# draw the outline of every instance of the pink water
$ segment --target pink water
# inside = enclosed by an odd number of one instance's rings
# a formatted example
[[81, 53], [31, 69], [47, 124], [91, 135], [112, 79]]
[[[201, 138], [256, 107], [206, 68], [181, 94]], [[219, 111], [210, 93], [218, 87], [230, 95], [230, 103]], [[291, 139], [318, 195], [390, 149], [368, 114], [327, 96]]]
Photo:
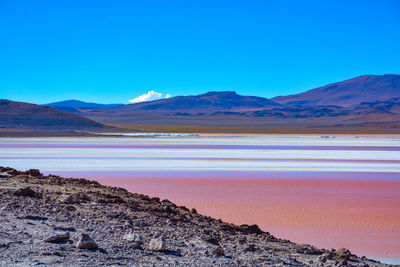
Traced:
[[390, 258], [400, 258], [400, 188], [399, 173], [339, 173], [309, 172], [220, 172], [206, 171], [142, 172], [138, 171], [120, 172], [87, 172], [69, 171], [58, 173], [64, 176], [83, 177], [94, 179], [103, 184], [124, 187], [130, 191], [168, 199], [180, 205], [184, 205], [190, 208], [195, 207], [200, 213], [239, 224], [258, 224], [263, 230], [268, 231], [278, 237], [301, 243], [307, 243], [325, 248], [347, 247], [354, 253], [371, 257]]

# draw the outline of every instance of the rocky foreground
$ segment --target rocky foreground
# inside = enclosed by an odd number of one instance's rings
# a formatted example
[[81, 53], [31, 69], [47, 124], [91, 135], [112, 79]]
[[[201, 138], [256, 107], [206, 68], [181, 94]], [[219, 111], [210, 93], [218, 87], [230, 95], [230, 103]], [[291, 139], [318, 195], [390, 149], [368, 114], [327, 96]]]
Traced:
[[310, 245], [296, 244], [286, 240], [278, 239], [266, 232], [261, 231], [257, 225], [243, 225], [239, 226], [198, 214], [196, 210], [176, 205], [167, 200], [163, 200], [129, 192], [125, 189], [101, 185], [97, 182], [84, 179], [63, 178], [55, 175], [44, 176], [37, 170], [20, 171], [10, 168], [0, 167], [0, 266], [25, 266], [29, 265], [60, 266], [107, 266], [111, 265], [134, 266], [280, 266], [284, 265], [297, 266], [389, 266], [372, 260], [351, 254], [347, 249], [330, 250], [318, 249]]

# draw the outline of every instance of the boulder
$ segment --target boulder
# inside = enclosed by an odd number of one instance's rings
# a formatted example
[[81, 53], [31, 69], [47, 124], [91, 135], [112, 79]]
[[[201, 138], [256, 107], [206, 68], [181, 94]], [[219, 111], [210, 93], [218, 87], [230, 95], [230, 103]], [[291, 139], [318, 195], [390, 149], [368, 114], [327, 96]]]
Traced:
[[248, 234], [261, 234], [264, 232], [257, 226], [259, 225], [253, 224], [254, 225], [249, 225], [243, 224], [245, 225], [241, 225], [240, 227], [243, 233]]
[[348, 249], [344, 248], [341, 248], [337, 250], [336, 253], [337, 258], [347, 260], [350, 258], [351, 254], [351, 253]]
[[196, 215], [194, 214], [198, 214], [197, 210], [194, 208], [193, 207], [190, 211], [190, 213]]
[[166, 250], [166, 245], [165, 240], [160, 237], [159, 238], [155, 238], [151, 239], [149, 246], [149, 250], [154, 251], [161, 252]]
[[86, 234], [82, 234], [76, 246], [77, 248], [82, 249], [97, 249], [98, 247], [98, 245], [96, 243], [91, 237]]
[[61, 234], [59, 234], [53, 235], [44, 240], [44, 242], [49, 243], [54, 243], [65, 242], [69, 240], [70, 238], [70, 234], [68, 231], [67, 233]]
[[42, 176], [42, 175], [38, 169], [29, 169], [28, 172], [29, 175], [34, 177], [38, 177]]
[[42, 198], [42, 194], [38, 192], [36, 192], [29, 187], [24, 187], [26, 188], [21, 188], [15, 191], [14, 194], [15, 196], [19, 196], [35, 198]]

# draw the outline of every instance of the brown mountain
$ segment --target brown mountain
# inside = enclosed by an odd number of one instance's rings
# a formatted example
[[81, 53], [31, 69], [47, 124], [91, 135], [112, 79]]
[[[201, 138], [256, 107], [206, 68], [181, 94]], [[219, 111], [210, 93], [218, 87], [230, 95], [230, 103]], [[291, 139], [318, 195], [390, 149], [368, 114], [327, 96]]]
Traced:
[[53, 109], [49, 107], [21, 102], [17, 102], [6, 100], [0, 100], [0, 127], [5, 128], [10, 128], [38, 130], [46, 130], [69, 131], [77, 130], [84, 131], [103, 131], [109, 129], [113, 128], [86, 118], [69, 113]]
[[400, 75], [389, 74], [387, 75], [366, 75], [343, 81], [331, 84], [294, 95], [276, 97], [271, 99], [274, 101], [284, 105], [310, 106], [321, 105], [333, 105], [346, 107], [356, 105], [364, 102], [385, 101], [394, 98], [400, 97]]
[[245, 96], [239, 95], [235, 92], [231, 91], [225, 91], [223, 92], [209, 92], [204, 94], [193, 96], [179, 96], [170, 98], [147, 102], [126, 105], [110, 109], [113, 111], [127, 111], [158, 112], [168, 112], [172, 111], [177, 112], [184, 112], [191, 111], [202, 112], [206, 111], [208, 112], [224, 110], [236, 111], [241, 110], [263, 109], [280, 106], [281, 105], [266, 98], [251, 96]]
[[[312, 118], [335, 117], [341, 118], [352, 117], [353, 119], [356, 117], [363, 120], [371, 120], [376, 119], [377, 116], [381, 116], [385, 120], [400, 120], [400, 98], [394, 98], [386, 101], [364, 102], [358, 105], [347, 107], [343, 107], [330, 105], [322, 106], [287, 106], [270, 109], [254, 111], [245, 113], [249, 116], [262, 117], [292, 118]], [[374, 118], [370, 117], [374, 115]]]
[[205, 115], [215, 112], [222, 111], [229, 111], [234, 112], [254, 110], [260, 110], [282, 106], [266, 98], [251, 96], [242, 96], [230, 91], [224, 92], [209, 92], [204, 94], [193, 96], [179, 96], [165, 99], [126, 105], [104, 109], [78, 109], [78, 114], [100, 122], [116, 125], [123, 125], [128, 124], [132, 121], [144, 119], [144, 116], [161, 118], [167, 116], [180, 116]]

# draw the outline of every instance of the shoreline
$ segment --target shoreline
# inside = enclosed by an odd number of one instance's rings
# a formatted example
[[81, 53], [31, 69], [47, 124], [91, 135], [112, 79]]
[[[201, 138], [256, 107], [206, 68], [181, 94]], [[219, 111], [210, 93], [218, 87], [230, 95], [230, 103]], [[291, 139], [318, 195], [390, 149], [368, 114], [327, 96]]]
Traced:
[[[18, 171], [11, 168], [0, 167], [0, 201], [4, 208], [0, 210], [1, 218], [0, 231], [9, 233], [0, 248], [0, 259], [10, 264], [16, 263], [23, 264], [39, 262], [45, 265], [57, 266], [63, 264], [79, 265], [116, 264], [125, 264], [133, 260], [137, 263], [160, 265], [173, 265], [177, 266], [194, 265], [204, 266], [217, 265], [251, 265], [268, 266], [278, 264], [303, 266], [315, 264], [321, 266], [327, 264], [342, 266], [350, 264], [354, 266], [389, 266], [366, 258], [353, 255], [346, 249], [331, 250], [319, 249], [309, 245], [301, 245], [277, 238], [266, 232], [261, 231], [256, 225], [235, 225], [205, 216], [199, 215], [195, 209], [190, 210], [182, 206], [178, 206], [167, 200], [131, 193], [124, 189], [102, 185], [97, 182], [84, 179], [64, 178], [53, 175], [44, 176], [38, 170]], [[81, 232], [90, 236], [96, 244], [96, 249], [79, 249], [79, 239]], [[65, 237], [65, 242], [44, 242], [56, 233]], [[155, 249], [154, 243], [162, 244]], [[86, 255], [84, 260], [79, 261], [82, 255]], [[133, 239], [129, 241], [129, 233]]]
[[[160, 136], [154, 136], [147, 134], [171, 134], [171, 137], [193, 137], [193, 135], [197, 135], [199, 137], [242, 137], [251, 136], [258, 137], [256, 136], [281, 137], [327, 137], [325, 138], [334, 137], [365, 137], [369, 138], [374, 137], [379, 137], [400, 138], [400, 133], [396, 132], [360, 132], [360, 133], [351, 131], [347, 132], [323, 131], [309, 132], [311, 131], [284, 131], [248, 132], [250, 133], [242, 132], [206, 132], [193, 130], [193, 131], [138, 131], [124, 129], [120, 132], [92, 132], [66, 131], [38, 130], [40, 131], [28, 130], [0, 129], [0, 138], [11, 138], [48, 137], [53, 138], [62, 137], [107, 137], [142, 138], [140, 137], [156, 138]], [[167, 136], [161, 136], [162, 137], [169, 137]]]

